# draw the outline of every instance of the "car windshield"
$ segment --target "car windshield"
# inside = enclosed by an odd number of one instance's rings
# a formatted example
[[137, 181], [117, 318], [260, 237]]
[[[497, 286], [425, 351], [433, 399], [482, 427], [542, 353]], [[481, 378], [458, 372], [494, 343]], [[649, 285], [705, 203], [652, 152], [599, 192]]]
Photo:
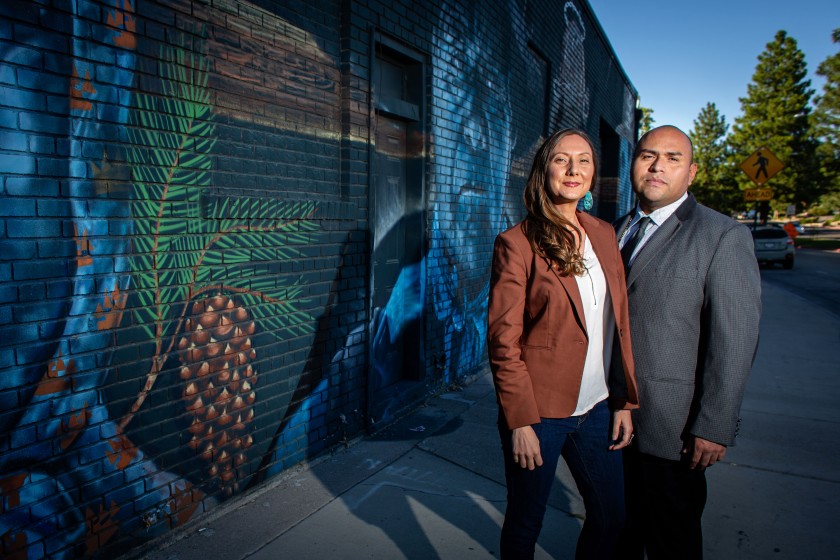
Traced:
[[767, 228], [765, 229], [757, 229], [752, 231], [753, 239], [781, 239], [789, 236], [783, 229], [775, 228]]

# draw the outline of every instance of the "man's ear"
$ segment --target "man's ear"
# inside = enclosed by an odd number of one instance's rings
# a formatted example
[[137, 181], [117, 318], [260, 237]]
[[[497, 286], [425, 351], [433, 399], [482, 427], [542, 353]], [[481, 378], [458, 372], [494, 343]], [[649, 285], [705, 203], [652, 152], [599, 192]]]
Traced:
[[693, 162], [690, 164], [689, 173], [689, 186], [692, 184], [697, 172], [697, 164]]

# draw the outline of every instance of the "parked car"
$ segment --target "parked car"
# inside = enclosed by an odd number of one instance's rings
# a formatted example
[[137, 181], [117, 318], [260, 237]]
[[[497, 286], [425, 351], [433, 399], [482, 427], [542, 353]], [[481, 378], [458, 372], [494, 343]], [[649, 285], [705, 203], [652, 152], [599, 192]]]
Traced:
[[792, 269], [794, 265], [796, 251], [794, 242], [785, 230], [780, 227], [773, 225], [767, 226], [759, 226], [751, 229], [754, 242], [754, 249], [757, 260], [761, 263], [772, 264], [777, 263], [781, 264], [785, 269]]

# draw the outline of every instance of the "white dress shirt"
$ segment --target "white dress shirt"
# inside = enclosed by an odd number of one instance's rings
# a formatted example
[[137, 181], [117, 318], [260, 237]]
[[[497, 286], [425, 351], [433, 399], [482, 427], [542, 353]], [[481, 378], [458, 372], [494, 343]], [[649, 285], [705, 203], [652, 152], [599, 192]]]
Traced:
[[632, 237], [638, 228], [638, 222], [642, 217], [647, 216], [652, 220], [644, 232], [644, 236], [636, 246], [627, 264], [631, 264], [641, 249], [660, 227], [676, 210], [689, 196], [685, 192], [679, 199], [668, 205], [653, 211], [649, 214], [645, 214], [637, 204], [635, 213], [625, 230], [620, 233], [619, 242], [619, 248], [622, 248], [628, 239]]

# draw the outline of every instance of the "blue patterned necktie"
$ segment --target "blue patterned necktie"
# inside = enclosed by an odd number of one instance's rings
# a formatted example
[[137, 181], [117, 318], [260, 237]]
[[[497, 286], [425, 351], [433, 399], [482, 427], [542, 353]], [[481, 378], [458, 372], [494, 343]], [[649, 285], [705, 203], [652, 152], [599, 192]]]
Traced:
[[633, 236], [625, 243], [621, 250], [621, 254], [624, 265], [626, 271], [629, 271], [629, 262], [633, 253], [633, 252], [639, 243], [644, 237], [645, 232], [651, 221], [650, 217], [645, 216], [639, 220], [637, 229]]

